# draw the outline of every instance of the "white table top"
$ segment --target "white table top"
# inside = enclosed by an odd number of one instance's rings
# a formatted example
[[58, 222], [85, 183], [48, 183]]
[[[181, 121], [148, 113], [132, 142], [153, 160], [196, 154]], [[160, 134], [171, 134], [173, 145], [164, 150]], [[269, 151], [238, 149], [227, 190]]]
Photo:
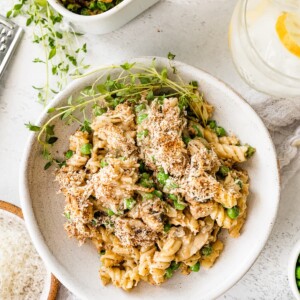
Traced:
[[[230, 0], [161, 0], [159, 3], [116, 32], [101, 36], [85, 36], [88, 47], [87, 62], [94, 65], [99, 65], [128, 58], [147, 55], [166, 56], [169, 51], [176, 54], [177, 59], [205, 70], [223, 80], [235, 89], [251, 104], [263, 101], [267, 96], [254, 91], [242, 81], [234, 68], [230, 55], [227, 35], [230, 18], [236, 1]], [[21, 157], [28, 135], [28, 131], [23, 124], [29, 121], [34, 122], [43, 109], [42, 105], [37, 102], [36, 93], [30, 86], [42, 84], [44, 73], [42, 67], [32, 63], [34, 58], [42, 55], [41, 49], [31, 42], [31, 33], [28, 29], [13, 60], [0, 84], [0, 139], [1, 143], [0, 152], [0, 199], [19, 205], [18, 186], [18, 171]], [[219, 299], [292, 299], [292, 294], [288, 286], [287, 271], [287, 262], [292, 245], [300, 238], [300, 220], [297, 210], [300, 204], [299, 189], [300, 172], [298, 172], [283, 191], [277, 220], [270, 238], [264, 250], [256, 262], [243, 279]], [[1, 1], [0, 6], [0, 12], [4, 13], [11, 5], [13, 1]], [[59, 298], [63, 299], [62, 293]]]

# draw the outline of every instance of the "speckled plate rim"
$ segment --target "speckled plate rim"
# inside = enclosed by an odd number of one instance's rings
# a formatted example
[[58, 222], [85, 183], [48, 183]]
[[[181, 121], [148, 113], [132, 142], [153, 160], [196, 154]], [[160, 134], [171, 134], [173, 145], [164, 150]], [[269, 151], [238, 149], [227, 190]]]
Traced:
[[[21, 208], [15, 205], [5, 201], [1, 200], [0, 201], [0, 210], [3, 210], [12, 214], [24, 220], [23, 215]], [[51, 277], [49, 289], [49, 293], [47, 299], [48, 300], [55, 300], [57, 295], [60, 284], [60, 283], [56, 277], [52, 274], [51, 273]]]
[[[177, 67], [183, 67], [188, 70], [200, 74], [208, 82], [217, 84], [219, 88], [227, 92], [234, 99], [241, 102], [253, 116], [266, 136], [269, 144], [273, 162], [276, 172], [274, 186], [274, 200], [273, 215], [265, 229], [265, 237], [258, 242], [260, 244], [247, 260], [246, 267], [242, 268], [237, 273], [235, 277], [225, 279], [221, 286], [216, 286], [208, 299], [215, 299], [224, 293], [236, 284], [247, 272], [256, 261], [264, 247], [269, 237], [275, 222], [279, 205], [280, 197], [280, 179], [278, 162], [274, 145], [269, 132], [261, 119], [250, 105], [242, 96], [237, 93], [229, 86], [223, 82], [205, 71], [182, 62], [173, 60], [173, 64]], [[20, 169], [20, 174], [19, 188], [21, 203], [24, 214], [24, 218], [31, 237], [34, 243], [36, 248], [43, 259], [47, 267], [53, 272], [60, 282], [81, 299], [88, 299], [81, 291], [80, 287], [76, 286], [68, 276], [68, 273], [60, 268], [58, 261], [48, 248], [46, 243], [37, 223], [32, 207], [28, 184], [26, 168], [30, 155], [31, 146], [35, 143], [36, 133], [31, 132], [23, 156]], [[79, 78], [74, 80], [48, 104], [36, 122], [37, 125], [41, 125], [49, 117], [47, 112], [51, 107], [55, 107], [63, 99], [67, 99], [70, 94], [77, 90], [83, 78]], [[123, 60], [108, 64], [100, 65], [104, 68], [113, 65], [120, 65], [126, 62], [137, 62], [151, 65], [153, 59], [169, 67], [169, 60], [158, 56], [145, 56]], [[89, 78], [95, 76], [92, 70], [83, 80], [87, 82]]]

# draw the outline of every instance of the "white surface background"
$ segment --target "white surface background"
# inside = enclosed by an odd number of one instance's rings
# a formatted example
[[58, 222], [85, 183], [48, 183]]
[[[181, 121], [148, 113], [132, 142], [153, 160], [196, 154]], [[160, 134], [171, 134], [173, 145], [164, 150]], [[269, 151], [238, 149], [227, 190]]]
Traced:
[[[161, 0], [159, 3], [116, 32], [101, 36], [86, 36], [82, 38], [87, 41], [88, 49], [87, 62], [96, 65], [133, 57], [149, 55], [166, 56], [169, 51], [176, 54], [177, 59], [205, 70], [229, 84], [251, 104], [256, 104], [270, 98], [253, 90], [242, 81], [234, 68], [229, 52], [227, 32], [235, 1], [229, 0]], [[43, 82], [44, 71], [32, 63], [33, 59], [41, 54], [41, 49], [36, 45], [32, 44], [30, 30], [26, 29], [26, 33], [14, 58], [5, 75], [0, 82], [0, 199], [19, 205], [18, 186], [18, 170], [21, 157], [28, 135], [24, 123], [35, 120], [43, 108], [36, 100], [36, 93], [30, 86]], [[299, 193], [300, 171], [289, 182], [283, 190], [277, 220], [270, 238], [260, 257], [242, 280], [219, 299], [293, 299], [292, 294], [288, 285], [287, 272], [287, 262], [291, 248], [296, 241], [300, 239], [300, 225], [299, 210], [300, 200]], [[0, 0], [0, 13], [4, 14], [14, 1]], [[64, 289], [61, 289], [59, 299], [65, 299], [69, 297]]]

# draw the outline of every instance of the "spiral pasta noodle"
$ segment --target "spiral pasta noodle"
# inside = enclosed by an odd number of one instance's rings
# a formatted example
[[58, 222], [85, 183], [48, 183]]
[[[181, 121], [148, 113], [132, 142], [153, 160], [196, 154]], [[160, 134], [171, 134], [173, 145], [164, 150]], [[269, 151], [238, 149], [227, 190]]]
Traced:
[[[112, 284], [127, 291], [135, 287], [139, 281], [145, 281], [157, 286], [172, 277], [177, 269], [186, 275], [200, 270], [200, 265], [210, 269], [222, 252], [224, 245], [218, 238], [221, 230], [228, 232], [231, 237], [239, 237], [247, 216], [247, 197], [249, 193], [249, 178], [247, 172], [236, 165], [245, 161], [256, 151], [250, 146], [242, 145], [235, 135], [228, 136], [225, 130], [212, 120], [207, 123], [201, 122], [185, 110], [178, 98], [160, 96], [153, 99], [145, 92], [141, 92], [138, 100], [126, 101], [108, 109], [101, 115], [96, 116], [90, 125], [89, 130], [83, 129], [78, 130], [71, 136], [65, 164], [56, 172], [56, 177], [66, 201], [65, 210], [66, 221], [65, 228], [69, 237], [75, 237], [81, 245], [87, 240], [91, 240], [100, 256], [100, 266], [99, 275], [103, 285]], [[199, 111], [199, 106], [194, 105], [193, 110], [211, 117], [213, 108], [207, 103], [204, 110]]]

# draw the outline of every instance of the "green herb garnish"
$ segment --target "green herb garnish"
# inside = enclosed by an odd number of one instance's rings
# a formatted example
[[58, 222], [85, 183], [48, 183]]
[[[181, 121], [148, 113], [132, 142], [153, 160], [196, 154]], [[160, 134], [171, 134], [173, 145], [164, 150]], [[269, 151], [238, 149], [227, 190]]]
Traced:
[[65, 157], [68, 159], [72, 157], [73, 155], [73, 151], [72, 150], [68, 150], [65, 154]]
[[[45, 69], [45, 75], [46, 79], [44, 84], [39, 87], [34, 87], [37, 91], [37, 97], [40, 102], [45, 104], [60, 90], [66, 85], [71, 75], [79, 75], [81, 71], [89, 67], [83, 63], [84, 54], [87, 52], [87, 44], [78, 47], [79, 42], [75, 32], [72, 30], [63, 30], [57, 25], [62, 24], [63, 17], [53, 9], [46, 0], [19, 0], [6, 14], [7, 18], [14, 18], [18, 16], [22, 16], [26, 18], [26, 26], [30, 26], [34, 27], [33, 39], [33, 43], [41, 45], [43, 49], [43, 58], [38, 57], [33, 59], [33, 63], [41, 64]], [[76, 8], [76, 3], [69, 7], [71, 10]], [[76, 66], [75, 70], [72, 66]]]
[[[96, 81], [90, 86], [83, 89], [77, 97], [69, 97], [65, 106], [52, 108], [47, 112], [51, 115], [46, 123], [41, 126], [38, 126], [28, 123], [28, 128], [34, 131], [38, 131], [38, 141], [43, 147], [44, 157], [48, 160], [53, 162], [50, 146], [56, 140], [52, 123], [56, 118], [61, 119], [64, 123], [69, 124], [73, 122], [79, 122], [82, 130], [90, 132], [90, 123], [86, 117], [86, 112], [88, 108], [92, 109], [94, 116], [98, 116], [106, 112], [107, 108], [113, 109], [120, 103], [126, 102], [140, 105], [141, 94], [144, 93], [153, 99], [155, 93], [161, 90], [170, 91], [163, 95], [157, 96], [158, 100], [175, 96], [179, 99], [181, 107], [189, 107], [192, 112], [198, 117], [205, 127], [208, 114], [206, 110], [206, 103], [201, 94], [195, 92], [195, 88], [189, 84], [184, 84], [181, 79], [175, 81], [168, 79], [168, 73], [166, 67], [161, 70], [156, 68], [154, 60], [152, 66], [146, 66], [136, 63], [125, 63], [121, 66], [114, 66], [105, 67], [99, 70], [107, 73], [111, 70], [120, 69], [120, 76], [113, 80], [108, 74], [106, 81], [104, 78], [101, 82]], [[138, 115], [136, 123], [140, 124], [149, 116], [143, 112], [144, 105], [136, 107], [141, 111]], [[157, 176], [159, 182], [164, 185], [170, 175], [160, 172]], [[88, 149], [83, 149], [83, 153], [90, 154], [89, 146], [84, 146]], [[81, 122], [77, 114], [81, 112], [83, 115], [83, 122]], [[145, 130], [139, 137], [144, 137], [148, 134]], [[68, 60], [73, 60], [69, 56]], [[175, 188], [176, 184], [171, 187]], [[77, 77], [84, 77], [85, 75]]]

